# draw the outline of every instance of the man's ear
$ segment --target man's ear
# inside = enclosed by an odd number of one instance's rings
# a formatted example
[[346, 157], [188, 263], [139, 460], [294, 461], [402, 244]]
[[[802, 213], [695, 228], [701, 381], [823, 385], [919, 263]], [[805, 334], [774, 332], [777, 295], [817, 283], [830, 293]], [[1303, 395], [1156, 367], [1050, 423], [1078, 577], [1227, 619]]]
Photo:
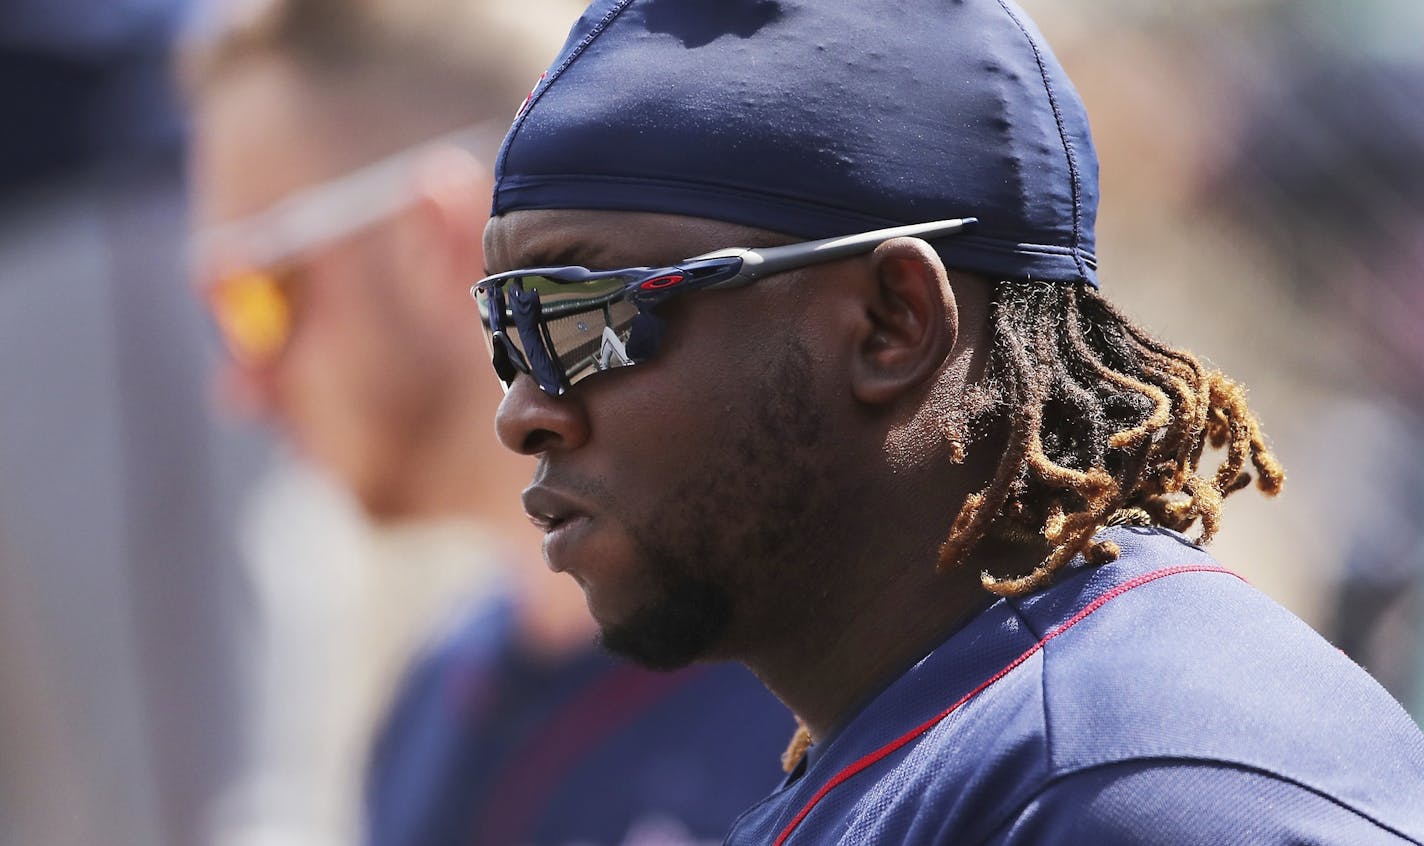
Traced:
[[420, 288], [419, 295], [428, 306], [447, 314], [471, 303], [468, 288], [484, 274], [482, 236], [488, 212], [492, 183], [486, 168], [469, 152], [453, 146], [441, 146], [420, 153], [413, 165], [411, 176], [416, 200], [407, 212], [401, 267], [419, 269], [401, 283]]
[[890, 403], [934, 376], [949, 357], [959, 333], [958, 305], [944, 266], [938, 254], [922, 239], [901, 237], [883, 243], [871, 255], [873, 277], [862, 291], [864, 311], [852, 372], [853, 393], [860, 402], [874, 405]]

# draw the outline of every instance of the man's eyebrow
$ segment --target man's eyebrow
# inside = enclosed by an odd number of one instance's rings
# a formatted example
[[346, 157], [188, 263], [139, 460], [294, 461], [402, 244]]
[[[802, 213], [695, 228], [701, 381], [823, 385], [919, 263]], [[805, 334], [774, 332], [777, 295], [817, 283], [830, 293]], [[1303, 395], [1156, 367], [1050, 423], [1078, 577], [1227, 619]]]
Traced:
[[521, 254], [521, 261], [517, 267], [556, 267], [574, 265], [596, 269], [600, 251], [597, 247], [580, 240], [570, 240], [557, 243], [536, 244]]
[[[560, 267], [574, 265], [589, 267], [587, 263], [580, 258], [589, 255], [580, 243], [567, 243], [559, 246], [551, 245], [536, 245], [518, 253], [518, 261], [513, 263], [502, 272], [507, 272], [520, 269]], [[493, 274], [488, 263], [483, 266], [484, 275]]]

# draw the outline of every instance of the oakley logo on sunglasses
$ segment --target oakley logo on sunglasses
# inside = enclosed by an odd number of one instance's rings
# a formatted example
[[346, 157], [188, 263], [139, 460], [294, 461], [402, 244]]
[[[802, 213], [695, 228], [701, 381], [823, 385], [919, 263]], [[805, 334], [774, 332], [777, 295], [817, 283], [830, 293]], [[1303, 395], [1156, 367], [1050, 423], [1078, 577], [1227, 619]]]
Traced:
[[972, 217], [881, 229], [858, 234], [775, 247], [724, 249], [690, 258], [669, 267], [639, 267], [602, 271], [573, 266], [522, 269], [491, 275], [472, 286], [498, 375], [508, 388], [520, 372], [532, 377], [543, 391], [557, 397], [584, 378], [600, 371], [643, 363], [657, 355], [665, 324], [657, 315], [658, 306], [675, 296], [693, 291], [735, 287], [790, 270], [864, 254], [893, 237], [918, 237], [931, 240], [956, 234], [977, 221]]
[[680, 273], [674, 273], [657, 277], [642, 282], [639, 287], [642, 290], [655, 290], [670, 287], [683, 281], [687, 277]]

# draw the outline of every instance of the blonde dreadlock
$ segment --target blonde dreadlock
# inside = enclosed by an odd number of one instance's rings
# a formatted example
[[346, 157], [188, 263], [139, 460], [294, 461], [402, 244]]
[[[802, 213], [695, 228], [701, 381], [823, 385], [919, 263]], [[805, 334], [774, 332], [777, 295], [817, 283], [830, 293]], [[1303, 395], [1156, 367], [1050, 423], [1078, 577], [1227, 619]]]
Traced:
[[[1267, 447], [1241, 387], [1186, 352], [1171, 349], [1125, 318], [1093, 289], [1077, 285], [1034, 282], [1000, 282], [994, 289], [990, 322], [993, 337], [986, 390], [993, 401], [981, 404], [973, 423], [1007, 411], [1008, 445], [990, 483], [965, 501], [939, 554], [941, 570], [961, 564], [984, 537], [1022, 541], [1039, 537], [1050, 546], [1049, 554], [1022, 578], [981, 574], [985, 589], [1000, 595], [1018, 595], [1042, 588], [1065, 563], [1081, 553], [1095, 564], [1113, 560], [1120, 551], [1111, 542], [1092, 539], [1104, 526], [1125, 522], [1148, 522], [1183, 532], [1200, 518], [1199, 542], [1209, 541], [1219, 528], [1222, 498], [1250, 484], [1246, 461], [1255, 469], [1258, 489], [1271, 496], [1280, 491], [1285, 473]], [[1197, 472], [1207, 442], [1227, 452], [1210, 480]]]

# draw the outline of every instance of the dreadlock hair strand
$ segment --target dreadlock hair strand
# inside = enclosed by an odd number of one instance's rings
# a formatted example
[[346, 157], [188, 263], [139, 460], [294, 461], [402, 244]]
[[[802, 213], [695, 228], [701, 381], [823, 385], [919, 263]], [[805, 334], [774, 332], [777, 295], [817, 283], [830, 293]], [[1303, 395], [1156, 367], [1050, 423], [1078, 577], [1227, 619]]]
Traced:
[[1019, 469], [1026, 460], [1034, 433], [1040, 428], [1042, 406], [1029, 401], [1036, 393], [1036, 387], [1032, 384], [1033, 374], [1013, 326], [1009, 326], [1007, 331], [994, 338], [994, 356], [1020, 358], [1020, 366], [1009, 371], [1000, 385], [1002, 406], [1009, 409], [1010, 430], [1003, 456], [992, 480], [984, 490], [968, 496], [958, 512], [949, 534], [940, 551], [938, 570], [947, 570], [966, 558], [970, 550], [984, 535], [990, 523], [1008, 505]]
[[[1283, 486], [1284, 472], [1268, 448], [1242, 387], [1187, 352], [1169, 347], [1123, 316], [1094, 290], [1080, 284], [1010, 281], [995, 284], [990, 309], [991, 346], [984, 389], [988, 398], [969, 413], [971, 432], [995, 431], [992, 421], [1007, 419], [1008, 436], [998, 466], [986, 487], [966, 498], [940, 551], [940, 569], [961, 565], [984, 538], [1046, 544], [1047, 554], [1027, 575], [980, 574], [985, 589], [1000, 595], [1017, 595], [1039, 589], [1078, 554], [1095, 564], [1112, 560], [1121, 552], [1111, 541], [1093, 541], [1103, 527], [1122, 523], [1157, 524], [1181, 532], [1200, 522], [1198, 542], [1207, 543], [1219, 530], [1224, 497], [1251, 484], [1248, 461], [1261, 491], [1272, 496]], [[1226, 453], [1209, 478], [1198, 470], [1207, 443]]]

